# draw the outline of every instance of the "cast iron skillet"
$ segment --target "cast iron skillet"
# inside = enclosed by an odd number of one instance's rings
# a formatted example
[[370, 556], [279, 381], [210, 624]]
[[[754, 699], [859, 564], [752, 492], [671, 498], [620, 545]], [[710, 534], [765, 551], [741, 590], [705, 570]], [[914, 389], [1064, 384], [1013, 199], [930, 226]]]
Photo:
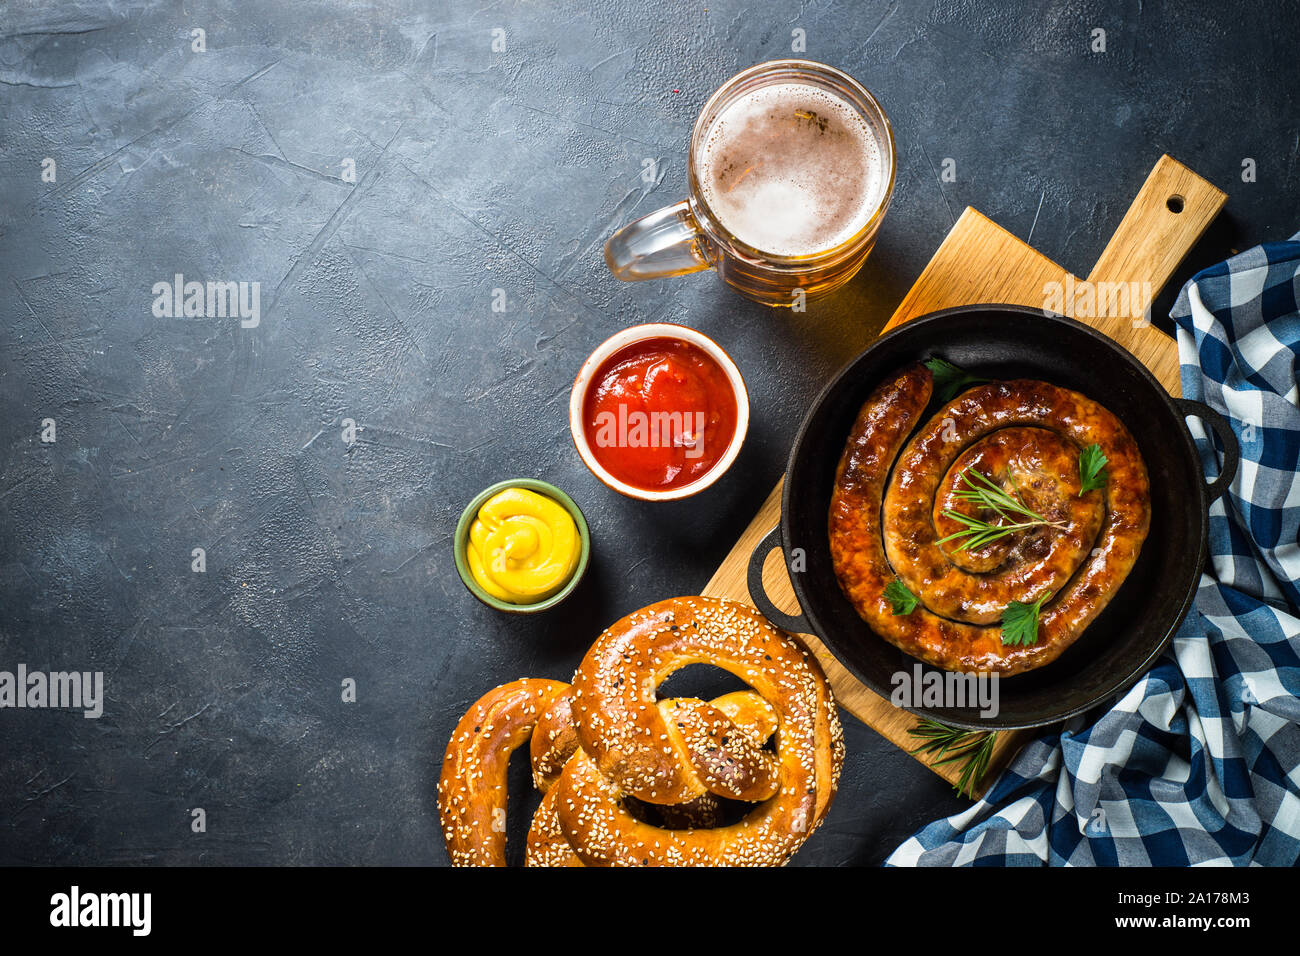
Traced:
[[[872, 632], [842, 593], [832, 567], [828, 536], [828, 510], [838, 462], [855, 416], [872, 390], [890, 373], [910, 363], [937, 356], [988, 379], [1035, 378], [1082, 392], [1114, 412], [1132, 433], [1149, 468], [1153, 520], [1137, 564], [1107, 608], [1069, 649], [1050, 665], [998, 681], [999, 711], [996, 717], [981, 718], [977, 707], [914, 707], [912, 712], [958, 727], [976, 729], [1038, 727], [1060, 721], [1110, 699], [1127, 688], [1150, 668], [1191, 606], [1206, 549], [1208, 504], [1222, 494], [1236, 473], [1240, 446], [1224, 417], [1202, 403], [1172, 398], [1138, 360], [1108, 337], [1074, 320], [1019, 306], [977, 305], [940, 311], [909, 322], [880, 338], [842, 370], [815, 400], [796, 437], [786, 473], [780, 524], [766, 535], [751, 555], [747, 586], [756, 605], [771, 621], [790, 632], [815, 634], [850, 672], [885, 699], [890, 699], [896, 672], [933, 671]], [[762, 588], [762, 564], [771, 549], [781, 544], [802, 616], [791, 616], [774, 607]], [[1198, 417], [1208, 424], [1224, 450], [1220, 475], [1208, 486], [1184, 416]], [[791, 568], [791, 550], [802, 549], [803, 571]]]

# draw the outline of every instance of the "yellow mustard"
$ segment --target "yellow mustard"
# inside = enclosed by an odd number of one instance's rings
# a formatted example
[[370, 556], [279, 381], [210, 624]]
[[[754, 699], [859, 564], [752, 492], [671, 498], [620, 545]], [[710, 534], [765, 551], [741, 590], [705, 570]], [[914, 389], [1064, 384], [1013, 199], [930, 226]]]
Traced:
[[571, 577], [578, 563], [580, 552], [579, 534], [573, 518], [565, 508], [550, 498], [522, 488], [508, 488], [496, 494], [482, 505], [470, 529], [467, 551], [468, 564], [473, 578], [486, 592], [499, 600], [514, 604], [534, 604], [558, 593]]

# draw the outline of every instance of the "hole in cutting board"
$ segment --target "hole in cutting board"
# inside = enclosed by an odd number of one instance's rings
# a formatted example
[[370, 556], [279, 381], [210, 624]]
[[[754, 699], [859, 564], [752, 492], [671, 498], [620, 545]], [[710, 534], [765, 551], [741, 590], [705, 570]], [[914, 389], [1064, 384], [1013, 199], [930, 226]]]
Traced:
[[1173, 195], [1168, 198], [1166, 202], [1167, 209], [1176, 214], [1181, 213], [1184, 208], [1184, 198], [1180, 195]]

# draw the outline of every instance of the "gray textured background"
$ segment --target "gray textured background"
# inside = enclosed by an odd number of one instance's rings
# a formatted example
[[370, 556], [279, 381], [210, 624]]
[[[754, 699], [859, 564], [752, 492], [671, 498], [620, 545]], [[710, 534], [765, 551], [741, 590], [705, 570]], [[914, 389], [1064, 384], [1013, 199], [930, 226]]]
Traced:
[[[0, 863], [444, 863], [432, 792], [447, 734], [466, 706], [488, 687], [523, 675], [566, 678], [600, 628], [643, 603], [699, 589], [779, 476], [794, 429], [821, 381], [871, 340], [965, 204], [974, 205], [1066, 267], [1086, 274], [1155, 160], [1166, 150], [1232, 194], [1228, 209], [1181, 273], [1297, 229], [1296, 3], [667, 3], [216, 2], [71, 4], [24, 1], [0, 8], [0, 668], [105, 670], [108, 701], [100, 721], [60, 711], [0, 710]], [[793, 28], [807, 31], [807, 56], [847, 68], [880, 97], [900, 142], [897, 193], [872, 260], [850, 288], [801, 315], [773, 314], [730, 295], [710, 276], [623, 286], [605, 272], [600, 245], [617, 226], [684, 195], [684, 145], [698, 107], [729, 74], [756, 61], [789, 55]], [[730, 349], [749, 382], [756, 415], [741, 460], [711, 491], [687, 502], [649, 507], [606, 492], [581, 464], [567, 437], [566, 396], [577, 366], [614, 329], [657, 318], [698, 326]], [[558, 483], [583, 505], [595, 536], [592, 570], [574, 599], [538, 619], [508, 619], [478, 605], [457, 581], [448, 540], [462, 505], [487, 483], [522, 474]], [[796, 863], [875, 863], [920, 823], [963, 806], [939, 779], [850, 718], [847, 767], [836, 806]], [[263, 321], [153, 318], [151, 286], [174, 275], [261, 282]], [[1106, 54], [1088, 51], [1091, 28], [1107, 30]], [[342, 678], [358, 681], [358, 703], [340, 702]], [[57, 420], [57, 443], [39, 442], [41, 419]], [[207, 573], [190, 572], [192, 548], [207, 549]], [[351, 449], [340, 436], [345, 417], [362, 426]], [[190, 832], [193, 807], [206, 809], [208, 833]], [[1241, 182], [1242, 158], [1257, 160], [1258, 183]], [[43, 158], [57, 161], [57, 183], [40, 181]], [[207, 53], [191, 52], [191, 29], [205, 29]], [[641, 182], [643, 159], [658, 162], [658, 182]], [[956, 160], [956, 183], [937, 177], [946, 157]], [[507, 312], [491, 311], [492, 289], [506, 290]], [[506, 51], [491, 52], [493, 28], [506, 30]]]

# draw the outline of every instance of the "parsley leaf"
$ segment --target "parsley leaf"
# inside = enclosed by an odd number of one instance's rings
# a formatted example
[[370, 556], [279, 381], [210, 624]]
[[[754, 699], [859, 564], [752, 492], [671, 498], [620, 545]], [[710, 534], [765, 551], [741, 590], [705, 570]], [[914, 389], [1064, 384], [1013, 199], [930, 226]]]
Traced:
[[918, 598], [899, 580], [895, 579], [885, 588], [884, 595], [891, 604], [893, 615], [897, 616], [910, 614], [920, 603]]
[[1094, 443], [1082, 452], [1079, 459], [1080, 485], [1079, 497], [1090, 491], [1103, 488], [1108, 480], [1108, 473], [1103, 470], [1108, 461], [1099, 444]]
[[989, 381], [972, 375], [963, 369], [938, 357], [927, 360], [923, 363], [933, 376], [934, 393], [939, 404], [945, 404], [966, 388]]
[[1050, 591], [1031, 604], [1012, 600], [1002, 614], [1002, 644], [1010, 646], [1030, 646], [1036, 643], [1038, 636], [1038, 623], [1043, 604], [1052, 597]]

